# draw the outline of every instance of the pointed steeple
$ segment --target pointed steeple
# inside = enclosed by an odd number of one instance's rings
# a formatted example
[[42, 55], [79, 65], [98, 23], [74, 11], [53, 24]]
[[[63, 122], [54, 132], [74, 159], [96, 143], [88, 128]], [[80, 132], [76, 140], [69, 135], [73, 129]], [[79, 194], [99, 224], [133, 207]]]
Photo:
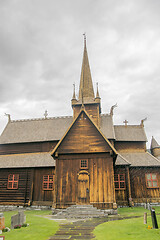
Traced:
[[73, 95], [72, 100], [75, 99], [76, 99], [75, 88], [75, 82], [73, 85]]
[[97, 85], [97, 89], [96, 98], [100, 98], [98, 86], [98, 82], [95, 84]]
[[83, 59], [81, 73], [80, 81], [79, 94], [79, 99], [82, 99], [82, 91], [83, 93], [83, 97], [85, 101], [85, 98], [92, 99], [94, 99], [95, 98], [94, 93], [93, 85], [92, 80], [90, 68], [89, 63], [87, 51], [86, 42], [86, 36], [84, 33], [84, 48]]

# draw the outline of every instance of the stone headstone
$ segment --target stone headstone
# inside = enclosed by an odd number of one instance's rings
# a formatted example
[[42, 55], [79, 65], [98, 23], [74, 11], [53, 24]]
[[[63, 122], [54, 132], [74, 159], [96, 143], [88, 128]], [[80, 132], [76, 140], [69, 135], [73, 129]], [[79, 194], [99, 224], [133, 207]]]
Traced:
[[11, 229], [15, 229], [13, 228], [17, 225], [23, 225], [26, 221], [26, 217], [23, 211], [22, 211], [17, 214], [12, 216], [11, 219]]

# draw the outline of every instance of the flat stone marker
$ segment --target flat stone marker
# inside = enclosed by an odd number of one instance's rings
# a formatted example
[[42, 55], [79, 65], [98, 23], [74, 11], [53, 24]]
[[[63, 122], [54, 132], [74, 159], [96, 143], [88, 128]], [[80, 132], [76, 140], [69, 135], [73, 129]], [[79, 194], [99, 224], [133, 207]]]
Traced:
[[11, 216], [11, 229], [15, 229], [13, 228], [17, 225], [23, 225], [26, 221], [26, 216], [25, 216], [23, 211], [19, 212], [18, 214]]

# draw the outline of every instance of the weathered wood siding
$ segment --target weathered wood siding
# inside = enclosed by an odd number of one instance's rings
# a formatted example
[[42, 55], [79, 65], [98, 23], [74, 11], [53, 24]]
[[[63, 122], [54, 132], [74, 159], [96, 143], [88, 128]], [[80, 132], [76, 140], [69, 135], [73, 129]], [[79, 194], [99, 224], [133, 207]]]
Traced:
[[[54, 176], [53, 180], [55, 184], [55, 168], [35, 168], [34, 171], [34, 177], [33, 194], [33, 200], [32, 198], [33, 203], [40, 204], [42, 203], [43, 204], [46, 202], [50, 202], [51, 203], [55, 201], [54, 197], [55, 191], [55, 185], [53, 190], [43, 190], [43, 175], [52, 175]], [[45, 202], [43, 203], [41, 202]]]
[[125, 174], [125, 189], [115, 189], [115, 191], [116, 201], [118, 205], [128, 205], [128, 200], [127, 191], [128, 185], [126, 169], [125, 167], [115, 167], [114, 174]]
[[[160, 202], [160, 169], [158, 168], [140, 168], [136, 167], [138, 168], [130, 168], [130, 169], [131, 189], [133, 201], [136, 202]], [[146, 180], [145, 175], [147, 173], [157, 173], [158, 179], [158, 188], [147, 188]]]
[[[92, 118], [92, 119], [97, 125], [98, 127], [100, 123], [99, 105], [97, 104], [85, 104], [85, 108], [87, 112]], [[77, 106], [75, 105], [73, 108], [73, 113], [74, 119], [77, 117], [81, 109], [81, 105]]]
[[79, 172], [83, 170], [80, 168], [80, 160], [84, 159], [88, 159], [88, 169], [85, 169], [85, 171], [88, 171], [89, 181], [89, 202], [94, 205], [98, 207], [103, 208], [113, 207], [113, 203], [115, 202], [114, 179], [113, 164], [113, 160], [109, 153], [107, 154], [92, 154], [86, 155], [88, 154], [77, 155], [59, 156], [59, 159], [57, 159], [56, 169], [57, 175], [57, 184], [56, 197], [57, 195], [56, 203], [57, 207], [66, 207], [72, 204], [76, 204], [76, 203], [80, 204], [78, 197], [78, 178]]
[[58, 149], [58, 153], [62, 154], [63, 153], [88, 153], [105, 152], [109, 152], [111, 148], [109, 146], [92, 123], [91, 122], [86, 115], [87, 114], [82, 113], [69, 131]]
[[9, 154], [13, 154], [26, 153], [43, 152], [47, 152], [54, 148], [57, 143], [57, 141], [52, 141], [54, 142], [45, 142], [29, 143], [24, 143], [8, 144], [1, 144], [0, 147], [0, 155]]
[[[7, 204], [24, 205], [24, 204], [29, 202], [30, 198], [31, 195], [30, 195], [32, 183], [32, 169], [25, 169], [21, 168], [23, 169], [1, 169], [0, 172], [0, 190], [1, 188], [0, 195], [0, 204]], [[19, 174], [19, 178], [18, 189], [7, 189], [8, 179], [8, 175], [11, 174]]]

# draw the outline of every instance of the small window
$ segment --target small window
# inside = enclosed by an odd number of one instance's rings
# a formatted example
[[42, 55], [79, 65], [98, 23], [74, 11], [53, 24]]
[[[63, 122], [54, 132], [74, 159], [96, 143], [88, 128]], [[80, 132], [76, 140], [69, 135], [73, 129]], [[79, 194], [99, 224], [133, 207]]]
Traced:
[[43, 178], [43, 190], [53, 190], [54, 187], [53, 182], [54, 184], [53, 179], [53, 175], [44, 175]]
[[80, 161], [80, 168], [83, 169], [87, 169], [88, 167], [88, 159], [84, 159]]
[[8, 177], [8, 183], [7, 188], [10, 189], [18, 189], [18, 187], [19, 175], [17, 174], [10, 174]]
[[157, 188], [158, 186], [157, 174], [155, 173], [148, 173], [150, 174], [146, 174], [146, 180], [147, 188]]
[[115, 189], [125, 189], [125, 174], [115, 174], [114, 177]]

